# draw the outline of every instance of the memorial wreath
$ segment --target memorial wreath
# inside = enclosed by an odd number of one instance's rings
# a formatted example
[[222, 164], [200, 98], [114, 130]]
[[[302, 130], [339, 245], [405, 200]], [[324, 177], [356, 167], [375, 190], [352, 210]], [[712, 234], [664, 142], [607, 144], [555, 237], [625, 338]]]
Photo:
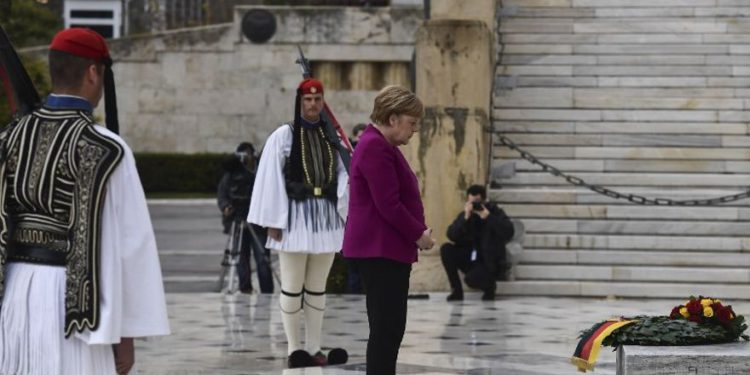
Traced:
[[581, 332], [580, 339], [571, 361], [582, 373], [593, 369], [601, 346], [639, 345], [656, 346], [670, 346], [701, 345], [733, 342], [741, 339], [750, 340], [743, 332], [747, 329], [744, 316], [735, 314], [730, 305], [725, 305], [718, 299], [700, 296], [691, 296], [685, 304], [674, 307], [668, 316], [645, 316], [623, 317], [609, 320], [595, 324], [590, 328]]

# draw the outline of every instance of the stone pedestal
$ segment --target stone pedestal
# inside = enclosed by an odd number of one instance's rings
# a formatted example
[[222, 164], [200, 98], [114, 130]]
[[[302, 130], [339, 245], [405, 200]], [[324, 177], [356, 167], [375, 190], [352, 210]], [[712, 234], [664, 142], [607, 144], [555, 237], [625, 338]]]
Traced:
[[619, 348], [617, 354], [617, 375], [729, 375], [750, 374], [750, 343], [744, 342], [726, 344], [694, 346], [624, 346]]
[[440, 263], [439, 246], [447, 240], [445, 233], [448, 226], [463, 207], [466, 189], [473, 184], [486, 185], [490, 156], [488, 128], [492, 70], [492, 34], [484, 22], [477, 20], [433, 20], [425, 23], [417, 32], [416, 59], [416, 92], [425, 105], [425, 114], [420, 131], [403, 150], [419, 180], [424, 204], [427, 223], [438, 242], [435, 250], [423, 253], [412, 274], [412, 290], [445, 290], [448, 285]]

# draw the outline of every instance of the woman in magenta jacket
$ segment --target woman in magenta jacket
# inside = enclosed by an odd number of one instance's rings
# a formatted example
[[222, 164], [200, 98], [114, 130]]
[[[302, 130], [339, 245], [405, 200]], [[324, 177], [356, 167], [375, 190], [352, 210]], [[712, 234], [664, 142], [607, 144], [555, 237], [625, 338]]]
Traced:
[[386, 375], [395, 373], [397, 356], [406, 325], [407, 299], [411, 266], [417, 259], [418, 249], [431, 249], [435, 242], [430, 236], [431, 230], [426, 227], [418, 180], [397, 146], [406, 144], [419, 127], [419, 122], [423, 114], [423, 105], [415, 94], [404, 88], [396, 86], [387, 86], [376, 96], [371, 117], [373, 123], [368, 126], [361, 137], [353, 156], [350, 169], [350, 195], [348, 220], [344, 237], [343, 250], [345, 256], [354, 259], [358, 265], [366, 288], [366, 301], [370, 331], [367, 350], [367, 375]]

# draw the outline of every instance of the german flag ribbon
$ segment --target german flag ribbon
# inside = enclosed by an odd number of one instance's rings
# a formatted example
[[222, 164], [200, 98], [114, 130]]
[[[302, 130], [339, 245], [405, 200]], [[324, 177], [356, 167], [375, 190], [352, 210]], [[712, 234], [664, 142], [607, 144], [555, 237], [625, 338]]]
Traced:
[[618, 329], [629, 324], [636, 322], [636, 320], [610, 319], [599, 324], [588, 334], [581, 338], [571, 359], [571, 363], [577, 367], [580, 372], [593, 371], [603, 340]]

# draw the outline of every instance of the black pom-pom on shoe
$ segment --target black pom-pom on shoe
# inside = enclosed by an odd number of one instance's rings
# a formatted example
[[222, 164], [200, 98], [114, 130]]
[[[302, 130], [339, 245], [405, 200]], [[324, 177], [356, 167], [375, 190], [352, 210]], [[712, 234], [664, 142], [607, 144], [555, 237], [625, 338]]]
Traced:
[[328, 354], [328, 365], [336, 365], [343, 364], [347, 363], [348, 359], [348, 352], [341, 348], [333, 348]]
[[288, 356], [288, 368], [294, 368], [309, 367], [314, 365], [312, 356], [308, 352], [304, 350], [297, 350], [293, 352]]

